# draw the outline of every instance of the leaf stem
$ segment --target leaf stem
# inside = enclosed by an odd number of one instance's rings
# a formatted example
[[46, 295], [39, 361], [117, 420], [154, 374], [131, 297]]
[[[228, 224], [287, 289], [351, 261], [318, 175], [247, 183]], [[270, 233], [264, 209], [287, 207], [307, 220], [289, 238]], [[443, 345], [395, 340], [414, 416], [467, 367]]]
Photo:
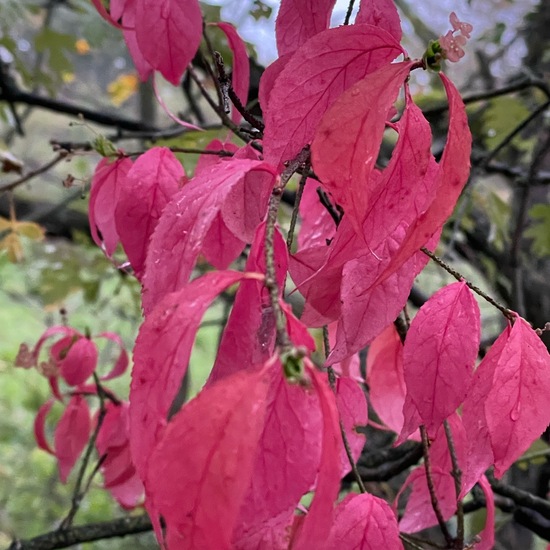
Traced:
[[459, 498], [462, 488], [462, 472], [459, 466], [452, 432], [448, 421], [446, 419], [443, 423], [448, 446], [452, 464], [452, 475], [454, 479], [456, 498], [457, 496], [457, 535], [455, 541], [455, 548], [458, 550], [462, 550], [464, 545], [464, 511], [462, 499]]

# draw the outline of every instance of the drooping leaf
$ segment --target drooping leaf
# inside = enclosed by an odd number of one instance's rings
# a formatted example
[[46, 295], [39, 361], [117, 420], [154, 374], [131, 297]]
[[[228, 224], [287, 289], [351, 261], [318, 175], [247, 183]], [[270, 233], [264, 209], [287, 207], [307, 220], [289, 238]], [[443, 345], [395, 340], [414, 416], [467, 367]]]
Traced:
[[404, 374], [407, 390], [416, 406], [423, 423], [432, 437], [443, 421], [455, 411], [465, 398], [473, 375], [473, 370], [479, 347], [480, 337], [480, 312], [476, 300], [464, 281], [446, 286], [431, 297], [420, 309], [413, 320], [407, 335], [403, 350]]
[[92, 238], [97, 245], [104, 248], [106, 255], [111, 257], [120, 239], [117, 231], [115, 217], [115, 209], [120, 193], [120, 186], [132, 166], [132, 162], [129, 158], [125, 157], [110, 163], [107, 158], [102, 159], [95, 170], [91, 185], [89, 209], [89, 221]]
[[217, 215], [221, 213], [225, 226], [237, 237], [246, 242], [251, 242], [256, 228], [265, 215], [274, 179], [272, 168], [260, 161], [244, 159], [232, 159], [220, 162], [191, 179], [167, 206], [151, 240], [144, 279], [143, 306], [147, 313], [166, 294], [182, 287], [189, 279], [200, 251], [203, 247], [205, 238]]
[[373, 71], [385, 65], [403, 52], [399, 45], [386, 31], [366, 25], [354, 25], [325, 30], [310, 39], [296, 51], [277, 78], [269, 97], [269, 102], [265, 114], [264, 152], [266, 161], [281, 169], [283, 161], [292, 159], [305, 145], [311, 141], [322, 116], [344, 91]]
[[[220, 22], [216, 24], [226, 35], [229, 45], [233, 54], [233, 63], [231, 75], [231, 80], [233, 89], [244, 107], [246, 107], [248, 96], [250, 81], [250, 67], [248, 53], [245, 45], [234, 26], [228, 23]], [[241, 120], [242, 116], [238, 111], [234, 105], [232, 108], [232, 119], [236, 124]]]
[[308, 371], [311, 377], [312, 383], [319, 398], [323, 424], [322, 435], [322, 449], [317, 483], [314, 497], [308, 513], [303, 520], [294, 536], [292, 548], [296, 550], [303, 550], [323, 547], [329, 534], [333, 519], [334, 503], [339, 492], [341, 472], [339, 457], [341, 436], [339, 427], [338, 412], [334, 394], [328, 384], [326, 377], [320, 373], [310, 364]]
[[406, 393], [406, 389], [403, 371], [403, 346], [394, 325], [390, 324], [372, 343], [369, 348], [367, 358], [367, 383], [369, 387], [369, 395], [371, 404], [381, 421], [395, 432], [399, 434], [403, 426], [403, 407]]
[[397, 95], [412, 67], [412, 61], [394, 64], [385, 65], [370, 73], [343, 93], [324, 115], [319, 124], [312, 145], [312, 164], [323, 185], [351, 219], [353, 225], [359, 234], [364, 219], [371, 192], [367, 185], [376, 162], [389, 111], [396, 99]]
[[355, 20], [355, 24], [369, 24], [386, 30], [394, 37], [397, 42], [401, 42], [402, 35], [401, 22], [396, 6], [393, 0], [361, 0], [359, 10]]
[[54, 456], [56, 452], [51, 447], [47, 440], [45, 433], [45, 424], [46, 418], [55, 402], [54, 399], [50, 399], [42, 404], [39, 409], [35, 418], [34, 425], [34, 431], [35, 439], [39, 448]]
[[178, 191], [185, 176], [185, 172], [181, 164], [170, 150], [164, 147], [154, 147], [139, 157], [128, 172], [126, 176], [120, 183], [118, 189], [118, 199], [115, 212], [116, 228], [123, 246], [138, 279], [142, 278], [145, 268], [145, 260], [150, 238], [156, 226], [164, 208], [174, 194]]
[[277, 45], [277, 49], [280, 56], [291, 53], [304, 44], [308, 39], [325, 30], [329, 27], [331, 13], [336, 0], [308, 0], [304, 1], [294, 0], [282, 0], [277, 17], [275, 26], [275, 30]]
[[141, 0], [136, 4], [135, 27], [137, 43], [142, 54], [149, 64], [175, 86], [177, 86], [184, 72], [194, 56], [199, 46], [202, 34], [202, 14], [197, 0]]
[[494, 548], [495, 538], [495, 508], [494, 495], [491, 487], [485, 475], [483, 475], [479, 481], [479, 484], [483, 491], [485, 497], [487, 513], [485, 523], [484, 529], [480, 532], [478, 536], [481, 540], [474, 545], [475, 550], [491, 550]]
[[69, 402], [55, 429], [54, 436], [54, 441], [55, 455], [57, 458], [60, 477], [62, 484], [66, 482], [69, 475], [76, 462], [87, 444], [90, 435], [91, 427], [91, 418], [89, 408], [86, 399], [80, 395], [74, 395]]
[[250, 480], [258, 442], [263, 427], [269, 376], [263, 368], [259, 371], [238, 373], [205, 389], [172, 419], [152, 455], [147, 472], [146, 485], [148, 496], [164, 519], [169, 532], [177, 533], [181, 538], [178, 549], [213, 548], [222, 550], [231, 548], [231, 540], [237, 517]]
[[101, 381], [107, 381], [122, 375], [127, 369], [129, 362], [127, 351], [122, 340], [118, 334], [111, 332], [102, 332], [95, 337], [98, 338], [104, 338], [115, 343], [120, 348], [120, 352], [110, 372], [100, 377]]
[[134, 350], [134, 364], [130, 394], [130, 440], [136, 468], [142, 479], [144, 479], [149, 456], [166, 426], [168, 412], [179, 389], [187, 368], [193, 342], [202, 317], [208, 307], [221, 291], [245, 277], [245, 274], [234, 272], [213, 272], [193, 281], [178, 291], [167, 295], [148, 316], [141, 327]]
[[[518, 316], [511, 329], [507, 328], [495, 343], [478, 368], [471, 385], [471, 392], [465, 402], [463, 415], [465, 427], [472, 436], [472, 445], [470, 449], [470, 460], [477, 464], [481, 474], [492, 462], [495, 466], [495, 475], [500, 478], [506, 471], [529, 447], [534, 440], [541, 435], [550, 422], [550, 410], [547, 397], [550, 391], [550, 380], [547, 375], [550, 368], [550, 357], [546, 348], [540, 338], [525, 320]], [[478, 450], [473, 447], [473, 441], [483, 441], [482, 437], [489, 441], [493, 459], [487, 464], [491, 454], [485, 442]]]
[[351, 494], [345, 497], [336, 508], [334, 516], [334, 521], [327, 546], [327, 550], [339, 550], [345, 548], [360, 550], [378, 550], [384, 548], [390, 550], [401, 550], [403, 546], [399, 537], [399, 530], [396, 517], [390, 506], [385, 501], [365, 492], [364, 494]]

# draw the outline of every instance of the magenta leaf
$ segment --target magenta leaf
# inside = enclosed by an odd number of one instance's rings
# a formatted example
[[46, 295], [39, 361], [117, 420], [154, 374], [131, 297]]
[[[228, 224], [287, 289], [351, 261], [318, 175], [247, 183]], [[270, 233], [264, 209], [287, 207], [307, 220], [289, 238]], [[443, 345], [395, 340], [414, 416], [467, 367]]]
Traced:
[[227, 230], [244, 242], [251, 242], [256, 228], [265, 215], [274, 180], [274, 175], [270, 166], [260, 161], [244, 159], [233, 159], [220, 162], [191, 179], [167, 206], [151, 240], [144, 279], [143, 305], [146, 313], [168, 293], [179, 289], [188, 281], [208, 233], [220, 212]]
[[464, 281], [446, 286], [431, 297], [419, 310], [412, 322], [405, 341], [403, 354], [404, 374], [407, 390], [416, 406], [429, 435], [433, 437], [443, 421], [454, 412], [463, 401], [468, 390], [478, 352], [480, 339], [480, 313], [476, 300]]
[[402, 550], [403, 546], [399, 537], [399, 530], [396, 517], [390, 506], [385, 501], [365, 492], [364, 494], [351, 494], [345, 497], [336, 508], [334, 516], [334, 521], [327, 546], [327, 550], [353, 549], [358, 550], [379, 550], [383, 548], [390, 550]]
[[176, 546], [180, 549], [211, 548], [222, 550], [231, 548], [231, 540], [237, 517], [249, 484], [258, 443], [263, 428], [269, 377], [265, 368], [259, 371], [239, 373], [206, 388], [171, 420], [151, 457], [147, 471], [146, 485], [148, 497], [165, 520], [168, 531], [181, 536], [181, 543]]
[[303, 45], [308, 39], [325, 30], [329, 27], [331, 13], [336, 0], [282, 0], [276, 20], [275, 31], [278, 52], [280, 56], [294, 52], [299, 47]]
[[494, 495], [491, 487], [485, 475], [483, 475], [479, 481], [479, 485], [482, 489], [485, 497], [487, 513], [485, 525], [484, 529], [479, 533], [478, 538], [481, 540], [474, 545], [475, 550], [491, 550], [494, 548], [495, 538], [495, 508]]
[[351, 219], [351, 223], [359, 234], [365, 216], [369, 195], [368, 182], [376, 162], [388, 114], [413, 65], [413, 61], [394, 64], [385, 65], [370, 73], [343, 93], [324, 115], [318, 126], [312, 145], [312, 164], [323, 185]]
[[329, 29], [321, 32], [310, 39], [296, 51], [279, 75], [269, 96], [269, 101], [265, 115], [264, 151], [266, 161], [280, 168], [284, 161], [294, 158], [303, 147], [311, 141], [322, 116], [344, 91], [373, 71], [387, 64], [403, 52], [401, 47], [386, 31], [366, 25], [355, 25]]
[[369, 348], [367, 358], [367, 382], [369, 389], [370, 403], [382, 422], [396, 433], [400, 433], [404, 423], [403, 406], [405, 401], [406, 389], [403, 372], [403, 346], [394, 325], [390, 324], [372, 343]]
[[149, 240], [164, 208], [171, 198], [179, 189], [185, 174], [183, 167], [170, 150], [164, 147], [154, 147], [138, 158], [119, 187], [119, 196], [115, 214], [117, 230], [123, 246], [138, 279], [142, 278], [145, 266], [145, 261]]
[[103, 381], [107, 381], [121, 376], [127, 369], [129, 362], [127, 351], [122, 340], [118, 334], [111, 332], [102, 332], [95, 337], [98, 338], [104, 338], [113, 342], [120, 348], [120, 352], [110, 372], [99, 378]]
[[311, 363], [308, 369], [311, 377], [313, 386], [319, 398], [323, 424], [322, 431], [322, 444], [321, 459], [317, 484], [313, 500], [308, 512], [295, 535], [292, 546], [293, 550], [304, 550], [323, 547], [329, 534], [333, 519], [334, 504], [339, 492], [341, 472], [340, 459], [341, 438], [337, 408], [334, 394], [328, 384], [327, 378], [315, 369]]
[[278, 77], [286, 65], [292, 57], [292, 54], [287, 54], [280, 57], [268, 66], [263, 73], [260, 80], [259, 91], [259, 99], [260, 105], [264, 113], [268, 111], [268, 106], [271, 93]]
[[[231, 76], [232, 87], [243, 106], [246, 107], [248, 98], [250, 79], [250, 69], [249, 58], [246, 47], [234, 26], [228, 23], [222, 22], [215, 24], [225, 33], [230, 48], [233, 54], [233, 62]], [[232, 108], [232, 119], [235, 123], [239, 123], [242, 117], [234, 105]]]
[[200, 44], [202, 33], [202, 14], [197, 0], [141, 0], [137, 2], [135, 18], [135, 28], [137, 43], [142, 54], [149, 64], [175, 86], [179, 84], [180, 79], [194, 56]]
[[55, 456], [57, 457], [61, 482], [65, 483], [71, 471], [87, 443], [90, 435], [91, 427], [91, 420], [89, 408], [86, 399], [80, 395], [75, 395], [71, 399], [59, 421], [54, 433], [54, 438]]
[[89, 208], [89, 216], [90, 232], [95, 243], [104, 249], [107, 256], [111, 257], [120, 239], [116, 228], [115, 209], [119, 196], [121, 183], [125, 178], [132, 166], [132, 161], [128, 158], [117, 159], [113, 162], [109, 159], [105, 158], [100, 161], [95, 170], [91, 185]]
[[[550, 356], [540, 338], [525, 320], [518, 316], [512, 328], [506, 328], [479, 366], [471, 385], [471, 391], [464, 404], [463, 416], [465, 428], [472, 436], [469, 457], [470, 465], [480, 474], [493, 462], [495, 466], [495, 476], [500, 477], [525, 452], [536, 438], [540, 436], [550, 422], [550, 410], [547, 397], [550, 391], [550, 381], [547, 375], [550, 364]], [[474, 442], [480, 442], [479, 449], [474, 448]]]
[[60, 374], [65, 379], [66, 383], [72, 386], [76, 386], [85, 382], [92, 374], [97, 366], [98, 356], [98, 352], [96, 344], [87, 338], [80, 338], [69, 348], [65, 356], [60, 362]]
[[168, 412], [179, 389], [187, 368], [193, 342], [203, 315], [211, 303], [222, 290], [248, 276], [237, 272], [213, 272], [193, 281], [178, 291], [167, 295], [146, 318], [140, 329], [134, 350], [134, 363], [130, 393], [130, 441], [137, 471], [144, 478], [149, 456], [162, 433], [166, 424]]
[[383, 29], [389, 32], [394, 37], [397, 42], [401, 41], [402, 36], [401, 21], [395, 4], [393, 0], [361, 0], [360, 4], [360, 8], [355, 20], [355, 24], [369, 24]]

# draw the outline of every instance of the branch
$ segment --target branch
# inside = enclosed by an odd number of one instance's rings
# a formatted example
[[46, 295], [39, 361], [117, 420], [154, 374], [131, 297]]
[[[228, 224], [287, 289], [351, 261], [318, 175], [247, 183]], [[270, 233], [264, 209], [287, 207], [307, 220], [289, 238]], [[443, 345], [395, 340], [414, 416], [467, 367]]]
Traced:
[[151, 531], [152, 527], [149, 517], [145, 514], [138, 516], [121, 518], [105, 522], [89, 524], [70, 528], [62, 531], [57, 530], [26, 540], [14, 540], [7, 550], [52, 550], [71, 547], [83, 543], [143, 533]]

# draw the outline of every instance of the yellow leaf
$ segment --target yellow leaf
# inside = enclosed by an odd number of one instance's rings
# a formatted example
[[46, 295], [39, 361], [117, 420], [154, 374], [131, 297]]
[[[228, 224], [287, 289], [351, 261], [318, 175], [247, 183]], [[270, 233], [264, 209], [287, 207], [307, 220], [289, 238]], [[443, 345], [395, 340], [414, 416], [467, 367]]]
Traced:
[[14, 231], [21, 235], [26, 237], [32, 240], [40, 240], [44, 238], [44, 229], [39, 225], [33, 222], [16, 222], [15, 225]]
[[84, 55], [88, 53], [89, 53], [90, 49], [91, 49], [89, 43], [84, 39], [78, 39], [75, 43], [75, 48], [79, 55]]
[[17, 263], [23, 259], [23, 253], [20, 238], [17, 234], [12, 232], [0, 241], [0, 250], [6, 250], [8, 256], [8, 260], [13, 263]]
[[138, 83], [138, 77], [134, 74], [123, 74], [118, 77], [108, 85], [107, 91], [113, 104], [118, 107], [132, 96], [137, 91]]

